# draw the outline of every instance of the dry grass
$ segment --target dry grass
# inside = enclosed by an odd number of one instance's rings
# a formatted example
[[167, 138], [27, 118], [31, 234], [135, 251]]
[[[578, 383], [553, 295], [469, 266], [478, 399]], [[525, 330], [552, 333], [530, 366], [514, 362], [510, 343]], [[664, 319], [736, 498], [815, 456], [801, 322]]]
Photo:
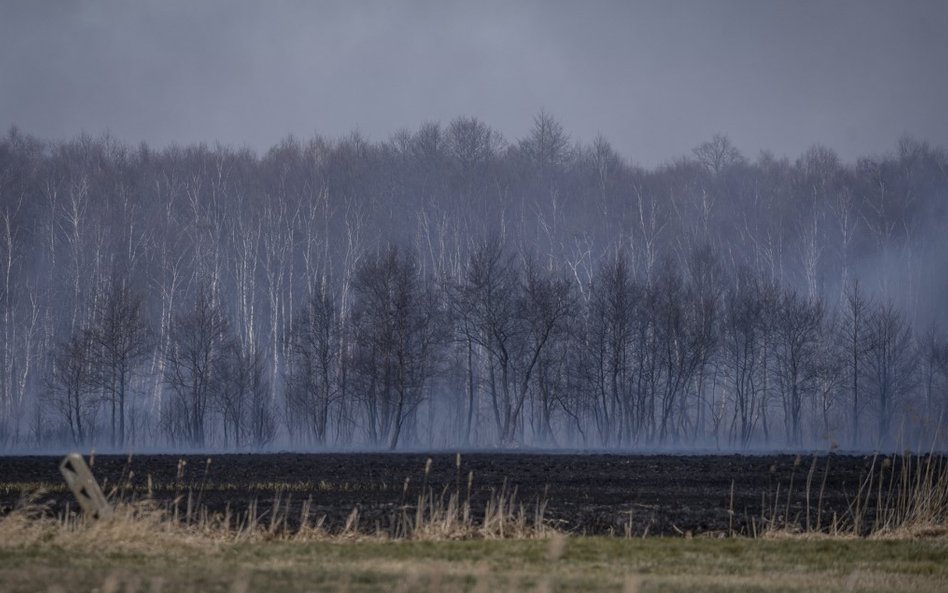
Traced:
[[[428, 482], [432, 461], [428, 459], [425, 467], [424, 482], [413, 509], [403, 506], [394, 533], [395, 537], [428, 540], [484, 538], [482, 539], [525, 538], [546, 537], [556, 531], [546, 523], [545, 516], [546, 502], [537, 500], [530, 510], [517, 500], [516, 489], [510, 490], [505, 482], [501, 489], [493, 492], [485, 506], [481, 520], [475, 520], [471, 505], [473, 473], [467, 475], [466, 490], [462, 493], [459, 476], [452, 493], [446, 486], [437, 497]], [[461, 465], [459, 454], [455, 465], [459, 473]], [[408, 485], [406, 480], [403, 492], [403, 500], [407, 493]]]
[[151, 501], [152, 485], [148, 485], [145, 498], [137, 498], [128, 474], [108, 492], [113, 508], [112, 517], [96, 520], [69, 509], [55, 516], [45, 506], [35, 503], [43, 492], [35, 491], [24, 496], [12, 512], [0, 518], [0, 547], [26, 547], [42, 544], [66, 548], [94, 545], [100, 548], [142, 552], [171, 545], [177, 548], [263, 541], [307, 541], [398, 540], [527, 539], [548, 537], [556, 532], [545, 520], [545, 502], [539, 501], [528, 507], [517, 501], [516, 492], [505, 487], [493, 492], [479, 513], [473, 512], [471, 501], [473, 474], [469, 474], [464, 492], [458, 479], [453, 492], [446, 488], [436, 495], [428, 480], [432, 464], [430, 458], [426, 465], [422, 488], [413, 504], [407, 504], [408, 479], [404, 485], [399, 513], [392, 527], [386, 530], [361, 525], [358, 507], [354, 508], [341, 529], [331, 531], [325, 527], [325, 516], [312, 513], [312, 498], [303, 501], [297, 514], [292, 505], [291, 493], [278, 492], [263, 512], [255, 500], [244, 513], [212, 513], [199, 503], [204, 490], [180, 492], [169, 505], [163, 506]]
[[850, 499], [847, 511], [841, 515], [835, 514], [827, 518], [823, 510], [825, 487], [831, 464], [831, 457], [825, 457], [822, 473], [818, 467], [818, 459], [815, 455], [806, 474], [804, 490], [805, 515], [791, 514], [791, 501], [795, 495], [794, 482], [797, 468], [801, 466], [801, 457], [797, 456], [788, 486], [783, 495], [779, 484], [772, 500], [759, 519], [752, 522], [752, 535], [773, 538], [778, 537], [893, 538], [948, 537], [948, 464], [943, 456], [918, 455], [907, 452], [899, 456], [873, 456], [869, 470], [860, 482], [858, 489]]
[[167, 511], [148, 501], [116, 504], [112, 517], [102, 520], [85, 519], [81, 514], [69, 512], [56, 516], [49, 513], [45, 507], [34, 504], [32, 497], [22, 500], [15, 510], [0, 519], [0, 548], [26, 548], [36, 546], [50, 546], [65, 549], [72, 549], [93, 546], [103, 550], [119, 550], [138, 553], [145, 553], [166, 547], [177, 548], [204, 548], [222, 540], [223, 531], [210, 522], [188, 526], [174, 522]]

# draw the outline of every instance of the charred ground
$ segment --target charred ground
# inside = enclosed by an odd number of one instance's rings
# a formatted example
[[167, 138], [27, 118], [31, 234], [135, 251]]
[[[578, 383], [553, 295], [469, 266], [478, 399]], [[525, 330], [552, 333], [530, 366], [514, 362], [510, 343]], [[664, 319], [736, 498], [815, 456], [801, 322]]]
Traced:
[[[751, 533], [760, 528], [761, 518], [776, 514], [803, 525], [808, 512], [813, 526], [820, 512], [823, 527], [830, 525], [834, 516], [843, 519], [865, 478], [887, 461], [872, 455], [661, 455], [513, 453], [464, 453], [458, 468], [456, 454], [391, 453], [319, 454], [257, 454], [94, 456], [93, 470], [106, 492], [129, 499], [151, 497], [163, 505], [178, 504], [181, 514], [203, 508], [212, 513], [244, 513], [255, 501], [258, 515], [266, 516], [277, 497], [290, 523], [297, 519], [302, 502], [311, 499], [312, 516], [324, 516], [327, 529], [340, 530], [354, 507], [359, 509], [361, 530], [388, 530], [401, 510], [412, 508], [422, 488], [430, 488], [434, 495], [459, 493], [462, 501], [470, 499], [474, 512], [482, 511], [489, 497], [503, 490], [511, 494], [531, 512], [538, 502], [545, 502], [545, 519], [564, 531], [579, 534], [651, 535]], [[25, 492], [40, 491], [39, 500], [56, 513], [75, 506], [58, 473], [59, 457], [43, 456], [0, 457], [0, 510], [9, 512]], [[431, 471], [426, 477], [425, 465], [432, 458]]]

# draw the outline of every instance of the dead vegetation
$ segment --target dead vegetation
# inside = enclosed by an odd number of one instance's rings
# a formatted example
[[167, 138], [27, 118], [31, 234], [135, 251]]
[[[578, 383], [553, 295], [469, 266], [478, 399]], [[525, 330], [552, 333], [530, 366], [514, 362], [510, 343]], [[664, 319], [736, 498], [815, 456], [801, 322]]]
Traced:
[[[34, 491], [24, 495], [14, 510], [0, 519], [0, 547], [46, 544], [64, 547], [94, 544], [107, 549], [116, 546], [123, 550], [140, 551], [163, 545], [181, 546], [278, 540], [288, 541], [407, 540], [521, 539], [545, 538], [557, 532], [545, 518], [546, 501], [538, 500], [529, 506], [517, 500], [517, 492], [506, 485], [493, 492], [482, 508], [475, 510], [471, 504], [474, 475], [470, 472], [463, 487], [459, 475], [453, 488], [445, 487], [437, 491], [429, 482], [431, 459], [426, 464], [421, 489], [416, 498], [409, 498], [409, 479], [405, 480], [395, 519], [390, 527], [362, 524], [358, 505], [352, 509], [343, 527], [334, 531], [325, 527], [325, 516], [313, 511], [313, 498], [309, 497], [299, 505], [292, 504], [292, 493], [277, 492], [264, 511], [255, 500], [242, 512], [212, 513], [201, 502], [203, 488], [183, 490], [167, 506], [152, 501], [150, 484], [143, 498], [132, 485], [130, 471], [107, 493], [114, 510], [108, 519], [92, 519], [69, 507], [57, 514], [51, 513], [46, 505], [36, 503], [43, 491]], [[462, 466], [457, 455], [457, 471]]]
[[[787, 489], [782, 492], [779, 483], [769, 502], [762, 499], [763, 512], [759, 519], [751, 519], [751, 537], [811, 536], [893, 538], [938, 537], [948, 536], [948, 465], [944, 456], [922, 455], [906, 452], [901, 455], [885, 456], [874, 454], [869, 468], [850, 497], [847, 511], [841, 515], [835, 512], [828, 516], [822, 507], [826, 482], [831, 470], [832, 456], [826, 456], [820, 469], [820, 457], [814, 456], [807, 472], [798, 479], [796, 469], [802, 466], [802, 458], [797, 456]], [[791, 501], [800, 496], [805, 499], [804, 513], [791, 513]], [[734, 515], [733, 507], [728, 511]]]

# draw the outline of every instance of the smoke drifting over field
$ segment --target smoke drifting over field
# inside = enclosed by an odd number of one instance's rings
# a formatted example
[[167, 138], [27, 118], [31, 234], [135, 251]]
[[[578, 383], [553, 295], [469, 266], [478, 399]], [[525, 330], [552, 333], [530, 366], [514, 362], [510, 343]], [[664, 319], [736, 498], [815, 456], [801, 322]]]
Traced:
[[520, 446], [610, 448], [941, 446], [948, 385], [948, 152], [948, 79], [948, 43], [936, 25], [948, 16], [943, 3], [819, 3], [761, 7], [757, 3], [603, 4], [589, 11], [555, 2], [488, 7], [432, 5], [221, 5], [13, 4], [0, 9], [0, 122], [14, 125], [0, 143], [0, 447], [20, 449], [80, 444], [119, 448], [391, 448]]
[[945, 198], [948, 185], [946, 152], [906, 138], [889, 157], [844, 164], [830, 150], [813, 148], [793, 162], [766, 157], [750, 161], [718, 135], [673, 164], [648, 171], [628, 165], [602, 139], [591, 145], [573, 144], [555, 119], [541, 113], [528, 137], [508, 142], [479, 120], [461, 118], [375, 144], [355, 134], [340, 140], [286, 140], [261, 157], [225, 148], [131, 149], [112, 140], [86, 138], [50, 145], [13, 132], [1, 142], [4, 316], [2, 438], [10, 448], [70, 442], [118, 447], [367, 447], [472, 446], [631, 447], [882, 446], [938, 441], [948, 376], [948, 349], [943, 331]]

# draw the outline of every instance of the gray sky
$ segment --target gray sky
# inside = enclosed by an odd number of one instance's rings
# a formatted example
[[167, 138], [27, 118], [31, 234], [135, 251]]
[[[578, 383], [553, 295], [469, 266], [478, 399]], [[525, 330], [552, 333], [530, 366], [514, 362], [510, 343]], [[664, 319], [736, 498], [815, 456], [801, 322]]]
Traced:
[[318, 2], [161, 0], [152, 2], [0, 0], [0, 123], [49, 140], [105, 131], [132, 144], [144, 140], [155, 145], [213, 141], [263, 150], [288, 134], [340, 136], [356, 128], [375, 141], [423, 122], [474, 114], [513, 140], [526, 133], [536, 112], [547, 110], [581, 142], [603, 134], [625, 157], [650, 166], [683, 154], [716, 132], [726, 133], [750, 157], [765, 148], [794, 157], [814, 143], [829, 145], [846, 158], [889, 151], [903, 133], [948, 146], [948, 1], [769, 1], [765, 0], [617, 2], [486, 1], [442, 2]]

